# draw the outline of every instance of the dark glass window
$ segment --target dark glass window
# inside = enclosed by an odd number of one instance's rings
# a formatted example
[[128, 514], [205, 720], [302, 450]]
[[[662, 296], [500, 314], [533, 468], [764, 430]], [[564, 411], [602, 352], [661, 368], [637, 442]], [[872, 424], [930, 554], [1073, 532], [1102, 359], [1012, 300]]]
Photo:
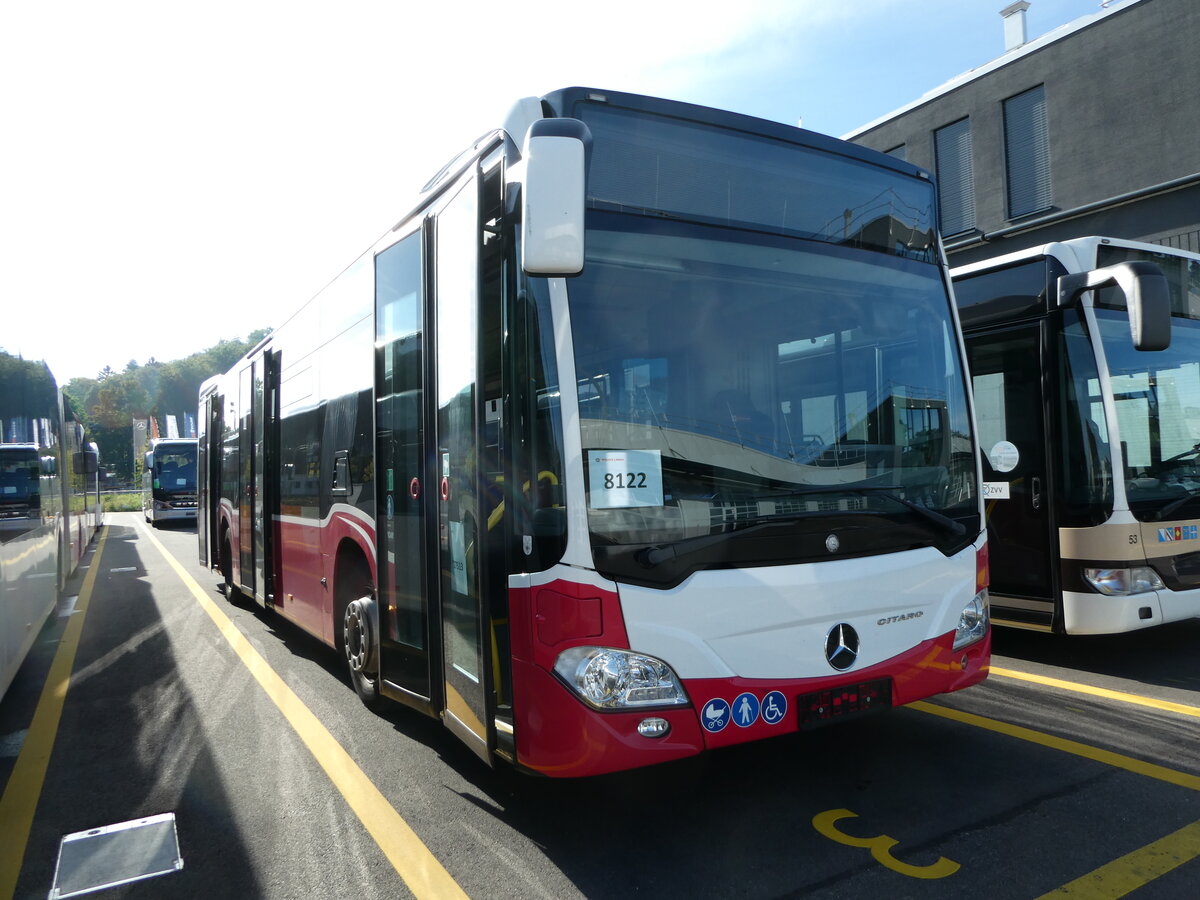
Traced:
[[593, 103], [582, 103], [579, 112], [594, 136], [588, 183], [589, 204], [598, 209], [666, 213], [679, 218], [797, 236], [934, 262], [934, 199], [930, 184], [923, 179], [856, 159], [839, 156], [772, 137], [718, 128], [712, 125]]
[[1047, 264], [1043, 257], [1032, 261], [1000, 269], [956, 276], [954, 280], [954, 292], [963, 328], [990, 323], [1013, 320], [1045, 312], [1048, 288]]
[[1059, 382], [1062, 386], [1061, 420], [1062, 452], [1057, 454], [1060, 472], [1062, 502], [1059, 509], [1059, 524], [1068, 527], [1082, 527], [1100, 524], [1107, 520], [1113, 510], [1113, 487], [1111, 453], [1094, 347], [1076, 308], [1064, 310], [1059, 359], [1061, 370]]
[[418, 649], [425, 648], [426, 620], [426, 598], [423, 485], [426, 480], [424, 468], [423, 388], [423, 283], [421, 234], [414, 233], [376, 256], [376, 344], [378, 348], [376, 422], [382, 505], [379, 527], [385, 563], [381, 568], [381, 622], [384, 638]]
[[[1159, 266], [1168, 282], [1172, 315], [1200, 321], [1200, 261], [1168, 252], [1159, 252], [1112, 245], [1101, 245], [1097, 252], [1097, 267], [1105, 267], [1128, 261], [1149, 261]], [[1114, 287], [1106, 287], [1096, 291], [1096, 306], [1114, 309], [1125, 309], [1126, 304], [1123, 292]]]
[[1004, 118], [1008, 203], [1009, 217], [1015, 218], [1046, 210], [1051, 207], [1050, 155], [1044, 86], [1039, 86], [1004, 101]]
[[953, 235], [975, 228], [975, 209], [972, 154], [972, 139], [969, 118], [965, 118], [935, 131], [935, 160], [938, 182], [938, 199], [941, 216], [941, 230], [944, 235]]

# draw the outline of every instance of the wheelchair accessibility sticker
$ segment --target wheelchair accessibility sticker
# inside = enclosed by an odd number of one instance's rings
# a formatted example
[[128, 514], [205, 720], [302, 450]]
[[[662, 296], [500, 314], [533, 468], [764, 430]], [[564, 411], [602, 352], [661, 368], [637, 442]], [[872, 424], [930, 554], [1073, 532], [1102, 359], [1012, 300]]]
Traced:
[[770, 691], [763, 699], [761, 707], [761, 718], [768, 725], [778, 724], [783, 718], [787, 710], [787, 701], [785, 695], [779, 691]]

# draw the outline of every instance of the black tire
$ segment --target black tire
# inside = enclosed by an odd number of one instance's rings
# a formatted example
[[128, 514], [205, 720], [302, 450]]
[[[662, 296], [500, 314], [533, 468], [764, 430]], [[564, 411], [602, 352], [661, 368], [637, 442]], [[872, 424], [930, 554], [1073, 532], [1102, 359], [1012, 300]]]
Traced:
[[374, 600], [369, 593], [352, 601], [347, 605], [342, 622], [342, 644], [352, 683], [358, 696], [365, 706], [373, 711], [380, 711], [387, 702], [379, 691], [379, 671], [378, 616]]
[[232, 547], [227, 532], [222, 539], [219, 561], [220, 570], [224, 580], [226, 600], [234, 601], [236, 593], [233, 585], [232, 566]]

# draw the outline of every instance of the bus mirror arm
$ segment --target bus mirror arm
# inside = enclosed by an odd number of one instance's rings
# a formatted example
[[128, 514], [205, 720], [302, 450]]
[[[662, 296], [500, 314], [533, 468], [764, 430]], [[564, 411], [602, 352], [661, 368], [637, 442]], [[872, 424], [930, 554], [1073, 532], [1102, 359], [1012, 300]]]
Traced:
[[1078, 274], [1062, 276], [1058, 280], [1059, 305], [1064, 307], [1075, 304], [1086, 291], [1101, 287], [1116, 286], [1124, 294], [1129, 317], [1132, 343], [1135, 349], [1143, 351], [1166, 350], [1171, 344], [1171, 315], [1169, 285], [1158, 265], [1144, 260], [1122, 263]]

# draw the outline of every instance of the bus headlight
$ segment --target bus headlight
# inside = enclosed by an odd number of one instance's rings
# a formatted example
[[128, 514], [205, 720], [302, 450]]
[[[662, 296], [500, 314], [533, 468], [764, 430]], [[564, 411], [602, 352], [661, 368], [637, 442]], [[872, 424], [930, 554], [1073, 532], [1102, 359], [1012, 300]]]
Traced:
[[985, 589], [978, 592], [972, 600], [961, 610], [959, 622], [956, 628], [953, 645], [955, 651], [974, 643], [983, 638], [987, 632], [989, 621], [989, 610], [988, 591]]
[[1084, 568], [1083, 573], [1087, 582], [1098, 592], [1110, 596], [1120, 596], [1143, 593], [1163, 589], [1164, 585], [1157, 573], [1151, 567], [1142, 566], [1127, 568]]
[[625, 650], [597, 647], [574, 647], [559, 654], [554, 667], [556, 674], [588, 704], [601, 710], [617, 710], [664, 706], [686, 705], [689, 701], [676, 675], [669, 665], [659, 659]]

